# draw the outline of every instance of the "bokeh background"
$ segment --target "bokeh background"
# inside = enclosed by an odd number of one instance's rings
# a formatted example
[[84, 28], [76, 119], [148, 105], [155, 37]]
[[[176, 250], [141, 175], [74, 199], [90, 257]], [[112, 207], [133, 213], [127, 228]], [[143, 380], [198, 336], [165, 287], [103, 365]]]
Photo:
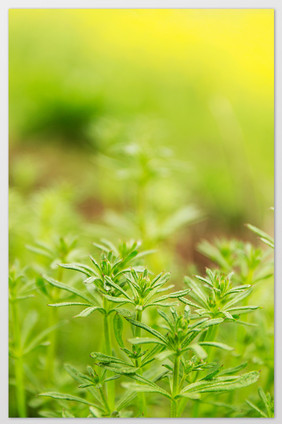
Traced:
[[[154, 142], [164, 144], [172, 148], [177, 158], [186, 158], [191, 170], [185, 182], [194, 202], [212, 219], [212, 226], [222, 226], [225, 231], [240, 231], [242, 224], [250, 221], [259, 226], [267, 225], [268, 207], [273, 204], [274, 128], [274, 69], [273, 10], [46, 10], [10, 10], [10, 134], [11, 186], [30, 184], [30, 189], [67, 181], [80, 191], [89, 173], [95, 178], [95, 171], [89, 162], [89, 144], [93, 155], [114, 132], [125, 131], [129, 141], [150, 136]], [[90, 196], [98, 196], [94, 185]]]
[[[15, 9], [9, 11], [9, 82], [10, 262], [31, 267], [30, 275], [33, 279], [46, 265], [56, 268], [56, 260], [62, 260], [58, 241], [60, 237], [77, 237], [78, 248], [87, 256], [92, 242], [104, 237], [113, 241], [141, 238], [145, 247], [158, 249], [149, 262], [154, 271], [171, 270], [176, 280], [185, 273], [198, 269], [202, 272], [209, 263], [196, 247], [202, 239], [235, 238], [257, 242], [257, 238], [244, 225], [250, 222], [273, 236], [274, 172], [274, 11], [265, 9], [188, 10], [145, 10]], [[80, 338], [81, 352], [90, 352], [92, 348], [87, 326], [74, 320], [72, 329], [67, 327], [60, 333], [58, 355], [63, 361], [80, 362], [79, 353], [70, 347]], [[257, 295], [268, 305], [268, 326], [273, 322], [273, 286]], [[51, 265], [45, 257], [27, 247], [42, 241], [50, 246], [54, 256]], [[46, 305], [46, 301], [30, 300], [30, 308]], [[31, 414], [37, 407], [33, 403]], [[44, 325], [44, 313], [40, 325]]]

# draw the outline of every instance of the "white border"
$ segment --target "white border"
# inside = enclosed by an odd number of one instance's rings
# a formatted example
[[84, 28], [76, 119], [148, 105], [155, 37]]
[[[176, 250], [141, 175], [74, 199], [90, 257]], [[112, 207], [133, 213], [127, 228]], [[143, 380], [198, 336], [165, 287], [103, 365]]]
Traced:
[[[282, 289], [279, 277], [282, 273], [282, 261], [279, 263], [279, 254], [282, 250], [279, 236], [282, 232], [282, 222], [280, 218], [281, 194], [278, 181], [282, 181], [282, 171], [279, 167], [278, 162], [281, 158], [282, 148], [277, 140], [281, 140], [282, 128], [281, 80], [282, 64], [281, 38], [282, 32], [282, 3], [278, 0], [239, 0], [235, 1], [221, 0], [214, 1], [210, 0], [193, 1], [189, 0], [145, 0], [141, 1], [111, 0], [52, 0], [46, 1], [2, 0], [0, 7], [0, 53], [1, 63], [0, 72], [1, 106], [0, 123], [1, 139], [0, 170], [1, 203], [0, 214], [0, 261], [1, 277], [0, 338], [1, 342], [0, 353], [0, 420], [1, 424], [10, 423], [29, 423], [31, 419], [8, 418], [8, 283], [8, 164], [8, 9], [15, 8], [75, 8], [79, 9], [108, 8], [140, 8], [144, 9], [163, 8], [188, 8], [199, 9], [203, 8], [244, 9], [258, 8], [267, 9], [275, 9], [275, 240], [276, 244], [275, 255], [275, 386], [275, 419], [263, 419], [263, 423], [282, 423], [282, 402], [280, 403], [282, 391], [282, 363], [279, 359], [279, 352], [282, 352], [282, 340], [281, 321], [282, 307], [281, 303], [282, 295]], [[179, 418], [177, 423], [192, 423], [201, 424], [205, 422], [230, 421], [234, 423], [247, 421], [246, 419], [210, 418], [205, 419]], [[137, 419], [121, 419], [127, 423], [139, 421], [154, 422], [161, 422], [168, 419], [160, 418], [141, 418]], [[106, 424], [120, 419], [95, 419], [95, 422]], [[46, 422], [55, 422], [60, 419], [33, 418], [33, 423], [43, 419]], [[76, 420], [82, 423], [89, 423], [89, 419], [76, 419], [63, 419], [72, 423]], [[252, 423], [261, 422], [261, 418], [248, 418]]]

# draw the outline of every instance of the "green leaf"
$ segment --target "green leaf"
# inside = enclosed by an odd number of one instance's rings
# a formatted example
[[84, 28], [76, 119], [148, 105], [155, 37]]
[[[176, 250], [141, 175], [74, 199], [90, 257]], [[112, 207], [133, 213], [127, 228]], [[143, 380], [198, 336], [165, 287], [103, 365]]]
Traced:
[[201, 276], [197, 275], [195, 275], [195, 279], [196, 278], [202, 282], [208, 285], [208, 287], [212, 288], [214, 290], [218, 291], [220, 290], [213, 286], [213, 284], [209, 280]]
[[270, 403], [264, 391], [261, 387], [259, 387], [258, 392], [260, 397], [264, 404], [266, 408], [268, 417], [271, 417], [272, 415], [272, 408]]
[[117, 284], [112, 281], [112, 279], [107, 276], [105, 276], [105, 278], [108, 284], [113, 287], [125, 296], [127, 299], [131, 300], [130, 296]]
[[226, 260], [218, 249], [218, 248], [213, 245], [207, 241], [205, 240], [200, 243], [197, 250], [205, 256], [209, 258], [214, 262], [218, 264], [224, 269], [229, 269], [230, 265], [227, 260]]
[[248, 400], [246, 400], [246, 403], [252, 408], [258, 412], [259, 414], [260, 415], [265, 418], [268, 418], [266, 414], [260, 409], [258, 407]]
[[185, 298], [179, 298], [179, 299], [181, 302], [186, 304], [195, 308], [199, 308], [200, 306], [197, 304], [196, 304]]
[[127, 366], [123, 365], [107, 363], [97, 363], [97, 365], [102, 367], [114, 373], [123, 374], [127, 375], [136, 373], [139, 369], [138, 367], [134, 367], [130, 365]]
[[197, 301], [205, 308], [207, 307], [207, 298], [203, 291], [200, 289], [198, 284], [194, 282], [191, 278], [187, 277], [184, 277], [184, 280], [187, 285], [192, 288], [192, 291], [190, 293], [190, 297]]
[[232, 294], [244, 291], [245, 290], [250, 288], [252, 286], [248, 284], [249, 285], [243, 285], [235, 287], [226, 292], [223, 297], [225, 297]]
[[135, 388], [131, 387], [134, 390], [139, 391], [154, 392], [159, 393], [165, 396], [170, 399], [171, 395], [166, 391], [153, 382], [138, 374], [131, 376], [131, 378], [139, 382], [141, 384], [129, 383], [124, 383], [127, 384], [133, 384]]
[[145, 324], [130, 318], [126, 317], [124, 318], [132, 324], [143, 329], [159, 339], [165, 344], [167, 344], [166, 338], [160, 333], [156, 330], [150, 327]]
[[120, 347], [124, 347], [124, 344], [122, 339], [123, 325], [123, 321], [121, 317], [117, 312], [114, 316], [113, 321], [113, 325], [115, 337]]
[[43, 248], [38, 247], [29, 245], [26, 245], [26, 247], [28, 250], [38, 254], [42, 256], [44, 256], [48, 258], [48, 259], [52, 259], [52, 254], [51, 254]]
[[75, 418], [75, 416], [68, 411], [64, 409], [62, 412], [62, 418]]
[[84, 265], [82, 264], [73, 263], [69, 264], [60, 264], [60, 267], [71, 270], [77, 271], [84, 274], [89, 277], [93, 274], [93, 270], [92, 270]]
[[224, 309], [227, 310], [233, 305], [234, 305], [244, 299], [250, 295], [253, 289], [252, 290], [252, 286], [251, 288], [240, 293], [235, 295], [235, 296], [224, 305]]
[[271, 247], [274, 248], [274, 239], [268, 235], [268, 234], [254, 226], [250, 224], [247, 224], [247, 227], [253, 232], [260, 237], [262, 241]]
[[95, 306], [91, 306], [93, 307], [89, 307], [85, 309], [81, 312], [79, 314], [75, 315], [76, 319], [78, 317], [86, 317], [93, 313], [93, 312], [97, 310], [102, 311], [100, 310], [104, 311], [103, 308], [102, 308]]
[[234, 374], [240, 371], [245, 368], [248, 364], [249, 363], [245, 362], [235, 367], [226, 369], [220, 372], [220, 375], [227, 375]]
[[197, 327], [203, 328], [207, 328], [214, 325], [217, 325], [223, 322], [225, 320], [222, 318], [214, 318], [216, 319], [211, 319], [204, 322]]
[[106, 299], [111, 301], [115, 303], [125, 304], [128, 303], [132, 304], [134, 303], [130, 300], [126, 298], [121, 297], [117, 297], [109, 295], [103, 294], [103, 295]]
[[103, 354], [104, 353], [97, 352], [93, 352], [89, 355], [95, 360], [96, 360], [101, 363], [109, 364], [114, 363], [114, 364], [118, 364], [126, 366], [134, 366], [130, 364], [119, 358]]
[[211, 346], [225, 350], [226, 350], [230, 351], [234, 349], [234, 348], [223, 343], [216, 342], [210, 341], [205, 341], [197, 343], [202, 346]]
[[69, 364], [65, 364], [64, 367], [70, 376], [74, 379], [81, 383], [85, 382], [85, 380], [92, 381], [91, 377], [84, 374], [77, 370], [76, 368]]
[[46, 329], [40, 333], [33, 339], [31, 341], [24, 349], [23, 354], [25, 355], [29, 353], [36, 348], [41, 345], [41, 344], [44, 340], [49, 334], [51, 332], [55, 330], [61, 326], [68, 322], [67, 320], [60, 322]]
[[165, 344], [161, 341], [160, 340], [147, 337], [135, 337], [137, 338], [132, 338], [128, 339], [129, 342], [136, 345], [141, 344], [156, 343], [164, 345]]
[[91, 243], [97, 248], [102, 251], [106, 253], [108, 253], [112, 250], [111, 249], [101, 244], [99, 244], [95, 242]]
[[100, 412], [96, 409], [94, 408], [96, 407], [91, 406], [90, 408], [89, 406], [89, 410], [90, 412], [92, 417], [96, 418], [100, 417]]
[[45, 392], [47, 393], [42, 393], [38, 395], [40, 396], [44, 396], [49, 397], [60, 400], [74, 401], [77, 402], [92, 406], [102, 411], [103, 411], [103, 409], [97, 405], [87, 400], [80, 397], [75, 396], [68, 394], [53, 392]]
[[168, 399], [172, 399], [171, 398], [170, 394], [160, 387], [156, 385], [154, 386], [156, 387], [150, 386], [152, 385], [133, 383], [122, 383], [122, 386], [132, 391], [132, 392], [157, 393], [162, 395], [168, 398]]
[[117, 256], [119, 256], [119, 253], [116, 247], [113, 243], [108, 240], [103, 238], [103, 239], [100, 240], [103, 244], [109, 248], [109, 250], [113, 251], [113, 253]]
[[26, 316], [24, 320], [21, 332], [22, 344], [24, 347], [38, 319], [38, 315], [36, 311], [29, 311]]
[[254, 383], [258, 380], [259, 376], [259, 372], [255, 371], [250, 372], [240, 376], [234, 377], [231, 380], [230, 377], [220, 377], [216, 379], [208, 381], [202, 380], [198, 382], [190, 384], [184, 388], [181, 392], [181, 394], [192, 392], [199, 393], [216, 392], [218, 393], [242, 388]]
[[74, 306], [91, 306], [90, 302], [89, 304], [85, 303], [77, 302], [62, 302], [60, 303], [49, 304], [47, 305], [53, 307], [57, 307]]
[[48, 291], [47, 291], [45, 282], [44, 281], [42, 277], [37, 277], [39, 278], [36, 278], [35, 284], [38, 289], [46, 296], [49, 297]]
[[234, 314], [239, 314], [239, 315], [247, 313], [252, 312], [258, 309], [262, 309], [258, 306], [253, 306], [249, 305], [251, 306], [246, 306], [230, 308], [228, 310], [229, 313]]
[[157, 300], [158, 302], [171, 298], [179, 298], [186, 295], [191, 292], [191, 289], [189, 288], [187, 289], [171, 293], [164, 296], [163, 296]]
[[199, 345], [201, 344], [192, 344], [186, 349], [191, 350], [193, 350], [198, 357], [203, 360], [203, 359], [207, 358], [207, 352]]
[[47, 281], [53, 286], [61, 289], [72, 293], [85, 300], [91, 304], [93, 303], [90, 299], [81, 292], [78, 290], [70, 286], [64, 284], [52, 278], [45, 275], [43, 275], [43, 278]]
[[127, 390], [129, 391], [126, 391], [117, 403], [116, 406], [116, 410], [119, 411], [120, 411], [125, 408], [133, 401], [136, 396], [136, 393], [132, 392], [132, 390]]

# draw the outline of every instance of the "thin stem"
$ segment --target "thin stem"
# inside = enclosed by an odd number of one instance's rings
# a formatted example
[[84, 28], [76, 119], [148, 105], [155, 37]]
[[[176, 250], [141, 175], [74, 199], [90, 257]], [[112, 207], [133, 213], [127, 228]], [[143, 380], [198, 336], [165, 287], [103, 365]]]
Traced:
[[104, 330], [105, 346], [105, 350], [106, 354], [110, 356], [112, 355], [112, 351], [110, 333], [110, 328], [109, 318], [108, 314], [105, 314], [104, 317]]
[[198, 418], [199, 412], [199, 401], [197, 400], [194, 401], [193, 410], [193, 418]]
[[[111, 322], [108, 313], [108, 303], [106, 298], [104, 298], [104, 308], [106, 312], [104, 315], [104, 333], [105, 349], [105, 353], [110, 356], [112, 355], [111, 333]], [[109, 404], [112, 411], [115, 409], [115, 382], [116, 381], [112, 380], [107, 383], [107, 391]], [[113, 373], [109, 373], [110, 376]]]
[[[140, 393], [139, 395], [140, 405], [141, 415], [144, 416], [146, 415], [147, 408], [146, 403], [146, 398], [145, 393]], [[141, 322], [142, 320], [142, 310], [138, 310], [136, 316], [136, 321]], [[141, 335], [141, 328], [136, 326], [135, 335], [135, 337], [140, 337]], [[140, 365], [140, 360], [138, 357], [135, 362], [136, 367], [140, 368], [139, 367]], [[142, 369], [140, 369], [139, 372], [140, 375], [144, 374], [143, 373]]]
[[26, 402], [26, 395], [24, 385], [24, 375], [23, 362], [21, 340], [21, 336], [19, 320], [18, 309], [17, 305], [15, 300], [11, 302], [12, 323], [13, 327], [14, 343], [16, 355], [15, 360], [15, 372], [16, 390], [17, 408], [19, 417], [23, 418], [27, 417]]
[[[47, 380], [49, 381], [54, 379], [55, 365], [57, 345], [57, 332], [51, 331], [49, 338], [50, 344], [48, 348], [48, 353], [46, 362], [46, 366]], [[49, 314], [49, 327], [54, 326], [58, 321], [58, 309], [51, 307]], [[55, 287], [53, 287], [50, 293], [51, 301], [55, 303], [58, 297], [58, 289]], [[59, 266], [57, 272], [57, 281], [63, 281], [63, 268]], [[64, 259], [61, 260], [64, 262]]]
[[[141, 322], [142, 318], [142, 310], [138, 310], [136, 316], [136, 321]], [[141, 328], [136, 326], [135, 333], [135, 337], [140, 337], [141, 333]], [[139, 368], [140, 362], [139, 358], [138, 357], [135, 362], [137, 368], [138, 366]]]
[[110, 408], [105, 395], [104, 390], [101, 386], [101, 388], [99, 390], [102, 400], [108, 413], [110, 413]]
[[[218, 330], [218, 325], [214, 325], [214, 326], [209, 327], [206, 338], [207, 341], [214, 341], [216, 337]], [[212, 361], [214, 354], [215, 349], [211, 347], [213, 346], [207, 346], [206, 349], [209, 359], [210, 363]]]
[[[56, 354], [56, 347], [57, 341], [56, 332], [52, 331], [49, 336], [50, 345], [48, 347], [46, 370], [47, 374], [47, 380], [49, 381], [53, 379], [54, 377], [55, 360]], [[58, 313], [57, 308], [50, 307], [49, 316], [49, 325], [50, 327], [55, 325], [58, 321]]]
[[187, 398], [184, 398], [180, 399], [177, 410], [178, 417], [182, 417], [180, 416], [182, 415], [184, 410], [187, 403]]
[[177, 401], [175, 398], [175, 397], [178, 393], [179, 389], [179, 376], [180, 360], [180, 356], [176, 354], [175, 358], [173, 374], [173, 381], [172, 394], [173, 398], [171, 401], [171, 409], [170, 416], [173, 418], [177, 417]]

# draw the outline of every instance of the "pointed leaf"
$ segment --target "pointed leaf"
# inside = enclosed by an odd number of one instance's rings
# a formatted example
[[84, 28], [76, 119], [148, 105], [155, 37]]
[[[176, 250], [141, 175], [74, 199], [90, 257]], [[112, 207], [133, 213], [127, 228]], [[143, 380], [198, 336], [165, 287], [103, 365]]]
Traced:
[[72, 293], [85, 300], [91, 304], [92, 302], [86, 295], [78, 290], [70, 286], [64, 284], [52, 278], [45, 275], [42, 277], [47, 280], [53, 286], [61, 289]]
[[210, 341], [205, 341], [197, 343], [202, 346], [210, 346], [230, 351], [235, 349], [234, 348], [227, 345], [223, 343], [216, 342]]
[[81, 312], [78, 314], [74, 316], [76, 317], [86, 317], [93, 313], [94, 311], [104, 309], [96, 306], [92, 306], [90, 307], [89, 307], [85, 309]]
[[115, 337], [120, 347], [124, 347], [124, 344], [122, 338], [123, 326], [123, 322], [121, 317], [117, 312], [114, 316], [113, 320], [113, 324]]
[[124, 318], [132, 324], [143, 329], [159, 339], [164, 343], [167, 344], [166, 338], [160, 333], [156, 330], [150, 327], [145, 324], [130, 318], [126, 317]]

